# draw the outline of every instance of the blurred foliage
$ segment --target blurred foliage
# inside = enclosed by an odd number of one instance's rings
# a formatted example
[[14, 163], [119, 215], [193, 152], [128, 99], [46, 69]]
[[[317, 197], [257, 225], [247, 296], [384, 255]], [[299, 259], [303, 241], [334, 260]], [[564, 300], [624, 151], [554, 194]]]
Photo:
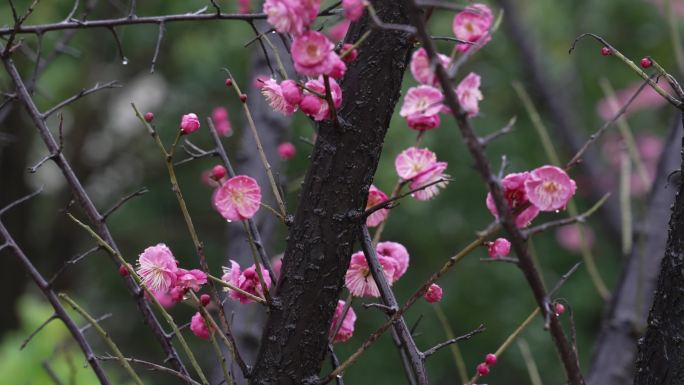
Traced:
[[[77, 168], [99, 208], [108, 208], [122, 195], [145, 185], [151, 192], [131, 201], [108, 220], [112, 231], [125, 257], [131, 261], [148, 245], [167, 242], [184, 267], [197, 267], [194, 252], [156, 147], [133, 117], [129, 102], [136, 102], [143, 111], [152, 110], [164, 141], [172, 140], [180, 115], [192, 111], [206, 117], [215, 106], [227, 106], [237, 135], [225, 141], [232, 155], [244, 122], [237, 98], [224, 87], [221, 67], [227, 67], [244, 83], [252, 80], [247, 54], [258, 47], [242, 48], [254, 36], [247, 23], [210, 21], [201, 23], [168, 23], [155, 74], [148, 74], [157, 36], [156, 25], [118, 27], [127, 64], [123, 64], [110, 30], [78, 31], [69, 46], [77, 50], [74, 56], [60, 55], [40, 78], [35, 101], [44, 109], [92, 84], [118, 79], [125, 88], [104, 91], [69, 106], [64, 112], [67, 156], [80, 162]], [[571, 56], [567, 51], [576, 34], [596, 31], [633, 59], [652, 55], [666, 68], [676, 68], [666, 21], [652, 2], [611, 0], [581, 1], [525, 0], [516, 2], [549, 72], [558, 79], [571, 79], [559, 92], [575, 92], [579, 130], [586, 137], [603, 123], [596, 113], [596, 104], [603, 96], [597, 80], [606, 76], [618, 90], [633, 83], [637, 77], [614, 58], [600, 56], [598, 44], [585, 40]], [[440, 128], [427, 133], [423, 143], [449, 164], [448, 172], [455, 180], [434, 200], [427, 202], [405, 200], [392, 213], [383, 239], [402, 242], [411, 254], [411, 269], [394, 287], [401, 303], [418, 285], [492, 220], [484, 204], [485, 191], [452, 121], [445, 117]], [[467, 258], [440, 282], [445, 294], [442, 305], [456, 334], [462, 334], [484, 323], [487, 331], [460, 345], [470, 372], [511, 333], [535, 306], [523, 276], [513, 265], [479, 263], [487, 254], [482, 248]], [[492, 143], [487, 152], [496, 168], [503, 153], [508, 157], [511, 172], [530, 169], [547, 162], [527, 115], [510, 82], [520, 79], [527, 59], [519, 55], [502, 26], [490, 43], [463, 68], [463, 76], [473, 70], [482, 75], [485, 100], [481, 103], [482, 115], [473, 122], [480, 134], [495, 132], [513, 116], [518, 117], [514, 132]], [[89, 257], [56, 284], [58, 289], [76, 293], [92, 314], [113, 313], [113, 319], [104, 324], [127, 354], [160, 362], [162, 354], [138, 314], [115, 269], [102, 252]], [[66, 345], [76, 364], [77, 384], [93, 383], [90, 371], [82, 369], [82, 359], [59, 322], [53, 322], [23, 351], [18, 351], [19, 341], [51, 314], [31, 290], [16, 308], [23, 322], [20, 329], [5, 334], [0, 352], [0, 372], [14, 384], [50, 383], [40, 365], [47, 358], [62, 377], [68, 374], [67, 354], [55, 355], [55, 346]], [[217, 271], [225, 259], [223, 223], [209, 205], [211, 190], [200, 183], [200, 173], [216, 162], [205, 159], [179, 167], [179, 179], [211, 264]], [[572, 305], [578, 334], [578, 346], [583, 367], [587, 369], [604, 306], [582, 268], [565, 285], [559, 294]], [[52, 201], [65, 188], [55, 167], [44, 166], [38, 174], [24, 174], [29, 186], [47, 185], [47, 192], [31, 204], [29, 234], [48, 234], [58, 226], [69, 226], [73, 234], [79, 232], [59, 211], [67, 201]], [[404, 384], [397, 353], [387, 335], [344, 376], [348, 384]], [[538, 319], [524, 333], [545, 384], [562, 384], [564, 378], [549, 337]], [[375, 184], [388, 193], [396, 181], [393, 158], [416, 139], [397, 114], [388, 133]], [[580, 259], [559, 247], [552, 233], [537, 235], [533, 242], [549, 286]], [[598, 240], [593, 250], [602, 276], [611, 288], [618, 278], [622, 257], [595, 217], [588, 221]], [[417, 344], [425, 349], [447, 338], [432, 308], [420, 301], [406, 318], [410, 325], [417, 323]], [[530, 384], [521, 354], [515, 345], [503, 355], [486, 380], [490, 384]], [[292, 139], [300, 153], [287, 165], [287, 177], [291, 182], [304, 175], [311, 147], [297, 138], [312, 136], [312, 124], [299, 114], [293, 121]], [[673, 112], [663, 108], [635, 113], [629, 120], [635, 132], [664, 136]], [[339, 357], [347, 357], [384, 319], [380, 313], [357, 306], [358, 321], [354, 338], [336, 348]], [[459, 384], [453, 357], [446, 349], [431, 357], [427, 364], [433, 384]], [[206, 1], [140, 1], [138, 15], [190, 12], [210, 4]], [[53, 268], [69, 257], [58, 246], [36, 237], [34, 248], [43, 251], [30, 256], [41, 269]], [[69, 13], [72, 2], [41, 2], [27, 24], [57, 21]], [[126, 14], [126, 1], [100, 1], [90, 19]], [[434, 35], [451, 35], [451, 12], [439, 11], [432, 16], [431, 27]], [[27, 118], [1, 129], [19, 135], [35, 134]], [[30, 59], [20, 54], [15, 58], [26, 79], [33, 69]], [[53, 31], [44, 35], [43, 50], [49, 52], [62, 34]], [[33, 162], [46, 153], [36, 137], [28, 161]], [[180, 307], [172, 311], [181, 324], [190, 319], [192, 309]], [[0, 25], [12, 22], [8, 4], [0, 4]], [[587, 182], [579, 178], [579, 209], [592, 205], [581, 192]], [[211, 147], [205, 130], [191, 138], [197, 145]], [[93, 241], [79, 234], [76, 249], [87, 250]], [[211, 347], [194, 338], [195, 347], [210, 359]], [[273, 246], [272, 256], [283, 251], [284, 228], [280, 229], [280, 242]], [[571, 155], [563, 142], [555, 142], [563, 160]], [[5, 72], [0, 74], [1, 91], [10, 90]], [[288, 195], [290, 211], [297, 205], [297, 192]], [[24, 45], [35, 48], [36, 38], [26, 35]], [[220, 1], [228, 9], [236, 9], [234, 2]], [[447, 53], [451, 46], [440, 41], [440, 48]], [[643, 197], [634, 200], [635, 207], [643, 207]], [[407, 73], [405, 88], [415, 84]], [[558, 216], [544, 214], [537, 222]], [[106, 366], [111, 373], [118, 369], [115, 364]], [[215, 364], [213, 359], [205, 360], [207, 368]], [[168, 383], [168, 378], [160, 377], [156, 383]], [[29, 1], [16, 1], [21, 9]], [[56, 128], [56, 117], [49, 122]]]

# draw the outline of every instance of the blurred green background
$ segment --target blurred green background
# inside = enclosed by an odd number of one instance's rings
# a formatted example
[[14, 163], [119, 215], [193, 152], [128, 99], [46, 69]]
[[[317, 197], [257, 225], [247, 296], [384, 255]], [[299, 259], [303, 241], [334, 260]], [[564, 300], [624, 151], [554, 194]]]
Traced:
[[[65, 152], [99, 208], [107, 209], [123, 195], [146, 185], [150, 192], [131, 201], [108, 220], [122, 253], [131, 261], [147, 246], [165, 241], [185, 267], [197, 267], [192, 246], [157, 149], [133, 115], [128, 103], [136, 102], [142, 111], [153, 111], [164, 141], [171, 141], [181, 115], [192, 111], [206, 117], [216, 105], [228, 108], [236, 134], [224, 142], [233, 154], [245, 122], [236, 96], [225, 89], [222, 67], [228, 67], [243, 84], [253, 79], [248, 58], [255, 46], [243, 47], [254, 35], [246, 22], [210, 21], [168, 24], [154, 75], [148, 72], [157, 37], [156, 25], [117, 28], [128, 63], [124, 66], [111, 32], [103, 28], [79, 31], [39, 79], [34, 99], [42, 110], [96, 82], [118, 80], [124, 88], [106, 90], [78, 101], [64, 110]], [[600, 56], [598, 44], [585, 40], [571, 56], [567, 51], [575, 36], [583, 32], [597, 32], [635, 61], [648, 54], [676, 73], [672, 41], [665, 15], [652, 1], [576, 1], [522, 0], [515, 3], [553, 79], [572, 79], [570, 90], [576, 93], [577, 132], [584, 138], [603, 124], [596, 105], [604, 97], [598, 81], [607, 77], [617, 90], [633, 84], [638, 78], [614, 58]], [[383, 239], [404, 243], [412, 256], [409, 271], [394, 287], [401, 302], [492, 219], [484, 204], [485, 191], [452, 121], [444, 116], [440, 128], [426, 133], [423, 145], [436, 152], [454, 181], [431, 202], [405, 200], [392, 213]], [[44, 184], [46, 192], [4, 219], [35, 265], [49, 278], [65, 261], [93, 245], [62, 213], [70, 198], [57, 168], [48, 162], [35, 175], [24, 171], [47, 153], [26, 115], [15, 106], [0, 126], [6, 140], [0, 143], [0, 201], [3, 205]], [[487, 331], [460, 345], [470, 377], [487, 352], [493, 352], [535, 307], [523, 276], [512, 264], [479, 262], [487, 256], [484, 248], [473, 253], [439, 282], [445, 293], [441, 306], [457, 336], [485, 323]], [[6, 250], [2, 255], [3, 306], [0, 327], [0, 384], [50, 384], [42, 363], [47, 362], [66, 384], [90, 384], [95, 380], [60, 322], [53, 322], [20, 352], [21, 340], [51, 314], [50, 307]], [[481, 114], [473, 123], [481, 135], [496, 131], [517, 115], [516, 130], [491, 144], [487, 152], [496, 166], [502, 154], [508, 156], [510, 171], [528, 170], [548, 162], [526, 111], [510, 83], [522, 80], [526, 58], [520, 56], [502, 25], [492, 41], [464, 66], [462, 76], [473, 70], [483, 76]], [[103, 324], [127, 355], [160, 362], [163, 358], [106, 254], [96, 253], [70, 269], [54, 283], [56, 290], [68, 292], [96, 316], [113, 313]], [[202, 184], [200, 174], [216, 162], [205, 158], [179, 167], [178, 176], [215, 273], [225, 261], [225, 227], [210, 205], [211, 189]], [[572, 306], [577, 327], [578, 348], [583, 366], [586, 370], [605, 306], [582, 267], [558, 293]], [[404, 384], [397, 352], [387, 335], [344, 375], [347, 384]], [[537, 319], [522, 335], [529, 344], [544, 384], [564, 384], [564, 377], [548, 334]], [[388, 194], [396, 180], [393, 164], [396, 155], [415, 141], [415, 134], [397, 114], [390, 129], [374, 184]], [[579, 259], [578, 255], [559, 246], [553, 231], [534, 237], [533, 244], [549, 287]], [[588, 222], [597, 240], [592, 250], [603, 278], [611, 289], [619, 276], [623, 255], [596, 217]], [[406, 316], [409, 325], [418, 322], [416, 343], [425, 349], [447, 338], [433, 306], [421, 301]], [[517, 344], [504, 353], [485, 381], [490, 384], [530, 384], [530, 379]], [[287, 179], [296, 180], [304, 174], [311, 146], [297, 138], [312, 136], [312, 124], [301, 114], [294, 116], [290, 135], [299, 152], [287, 165]], [[630, 115], [629, 122], [636, 135], [664, 136], [672, 116], [671, 108], [648, 108]], [[354, 338], [335, 347], [340, 358], [348, 357], [384, 319], [377, 311], [355, 307], [358, 318]], [[461, 384], [452, 354], [446, 349], [429, 358], [427, 365], [433, 384]], [[209, 5], [208, 1], [141, 1], [137, 15], [192, 12]], [[74, 4], [68, 1], [40, 2], [27, 24], [62, 21]], [[15, 59], [25, 79], [31, 76], [36, 38], [27, 34]], [[89, 19], [107, 18], [127, 14], [126, 1], [99, 1]], [[434, 35], [451, 35], [453, 13], [437, 10], [429, 21]], [[215, 366], [210, 345], [188, 335], [207, 368]], [[593, 204], [582, 191], [589, 181], [574, 173], [579, 185], [578, 204], [581, 210]], [[171, 312], [180, 323], [188, 322], [195, 310], [181, 304]], [[140, 369], [148, 384], [167, 384], [177, 380]], [[43, 53], [51, 53], [62, 32], [51, 32], [44, 35]], [[129, 383], [115, 362], [104, 364], [117, 383]], [[0, 5], [0, 25], [11, 25], [11, 10], [6, 2]], [[204, 128], [191, 139], [203, 148], [210, 148], [210, 139]], [[271, 248], [273, 256], [284, 250], [285, 227], [279, 226], [279, 239]], [[571, 157], [563, 141], [553, 140], [563, 161]], [[7, 74], [0, 72], [0, 91], [12, 92]], [[603, 167], [607, 180], [616, 176], [607, 155]], [[87, 334], [98, 352], [106, 351], [96, 334]], [[633, 206], [637, 214], [644, 203], [644, 195], [633, 196]], [[237, 10], [235, 1], [216, 0], [227, 10]], [[287, 195], [291, 212], [297, 203], [297, 192]], [[403, 87], [416, 85], [408, 72]], [[449, 42], [439, 42], [440, 50], [449, 53]], [[560, 216], [543, 214], [536, 223]], [[606, 186], [617, 200], [615, 183]], [[56, 133], [57, 117], [48, 121]], [[21, 10], [30, 2], [15, 1]], [[497, 2], [487, 3], [498, 11]]]

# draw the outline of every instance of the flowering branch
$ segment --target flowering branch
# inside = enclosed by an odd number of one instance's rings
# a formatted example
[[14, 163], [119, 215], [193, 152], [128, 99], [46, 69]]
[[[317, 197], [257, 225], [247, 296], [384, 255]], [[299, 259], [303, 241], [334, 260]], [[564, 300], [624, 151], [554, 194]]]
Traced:
[[610, 197], [611, 193], [607, 193], [588, 210], [578, 215], [571, 217], [558, 220], [552, 221], [535, 226], [522, 231], [523, 236], [527, 239], [533, 235], [552, 228], [558, 227], [580, 222], [585, 222], [587, 218], [597, 211], [607, 200]]

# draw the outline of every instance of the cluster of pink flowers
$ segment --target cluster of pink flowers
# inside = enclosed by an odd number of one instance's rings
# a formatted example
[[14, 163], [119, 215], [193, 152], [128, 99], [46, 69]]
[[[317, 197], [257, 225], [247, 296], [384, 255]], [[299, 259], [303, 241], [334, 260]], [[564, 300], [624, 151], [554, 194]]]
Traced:
[[[384, 192], [380, 190], [375, 186], [371, 185], [369, 190], [367, 203], [366, 208], [367, 210], [388, 200], [388, 196]], [[388, 214], [388, 209], [383, 208], [376, 211], [367, 217], [366, 222], [367, 227], [373, 227], [377, 226], [384, 221]]]
[[214, 191], [212, 199], [214, 207], [227, 221], [239, 221], [249, 219], [258, 211], [261, 201], [261, 192], [256, 180], [248, 176], [243, 175], [239, 175], [229, 179], [223, 183]]
[[400, 178], [407, 181], [411, 181], [409, 186], [413, 190], [434, 183], [428, 187], [415, 192], [411, 196], [418, 200], [427, 200], [431, 199], [439, 193], [440, 189], [446, 187], [448, 175], [444, 173], [448, 163], [437, 161], [436, 155], [428, 149], [419, 149], [414, 147], [410, 147], [398, 155], [395, 160], [395, 169]]
[[[555, 166], [546, 165], [528, 172], [508, 174], [502, 181], [503, 194], [509, 208], [516, 217], [516, 225], [521, 228], [527, 226], [542, 211], [556, 211], [564, 208], [575, 193], [576, 189], [576, 182], [569, 177], [565, 171]], [[490, 192], [486, 199], [486, 206], [497, 219], [498, 213]]]
[[178, 264], [171, 251], [165, 244], [161, 243], [147, 248], [139, 255], [137, 273], [140, 277], [144, 286], [148, 288], [159, 302], [165, 307], [171, 307], [176, 303], [182, 301], [188, 290], [199, 291], [202, 285], [206, 284], [207, 278], [205, 273], [196, 269], [188, 270], [178, 267]]
[[[350, 306], [336, 334], [334, 335], [333, 342], [343, 342], [348, 340], [352, 337], [357, 317], [353, 309]], [[346, 303], [342, 300], [338, 300], [338, 301], [330, 328], [329, 335], [331, 338], [333, 334], [345, 307]]]
[[232, 126], [228, 117], [228, 112], [226, 108], [222, 107], [217, 107], [213, 109], [211, 117], [215, 128], [219, 135], [227, 137], [232, 134]]
[[[353, 296], [363, 296], [380, 297], [379, 290], [370, 272], [370, 269], [363, 252], [359, 251], [352, 255], [349, 267], [345, 276], [345, 284]], [[380, 242], [376, 247], [376, 252], [381, 266], [390, 285], [397, 281], [407, 270], [409, 263], [409, 256], [408, 252], [404, 246], [395, 242]]]
[[[243, 270], [237, 262], [230, 260], [231, 268], [223, 267], [224, 275], [223, 273], [222, 280], [229, 283], [242, 290], [258, 297], [264, 298], [264, 291], [259, 279], [255, 264]], [[230, 298], [235, 299], [244, 304], [254, 301], [243, 294], [231, 289], [226, 288]], [[272, 284], [268, 271], [261, 265], [261, 271], [267, 290]]]
[[[321, 76], [317, 79], [308, 80], [304, 85], [305, 91], [294, 80], [286, 80], [280, 83], [273, 79], [264, 80], [261, 87], [262, 93], [266, 98], [273, 109], [286, 115], [290, 115], [298, 109], [318, 121], [330, 118], [330, 110], [328, 102], [324, 97], [326, 93], [324, 78]], [[335, 108], [340, 108], [342, 101], [342, 92], [340, 86], [334, 78], [328, 78], [333, 104]]]
[[[468, 42], [483, 45], [491, 40], [491, 36], [489, 32], [493, 22], [493, 16], [489, 7], [479, 2], [468, 7], [455, 15], [452, 25], [453, 31], [456, 38]], [[461, 43], [457, 45], [457, 50], [461, 52], [466, 52], [472, 48], [473, 44]]]

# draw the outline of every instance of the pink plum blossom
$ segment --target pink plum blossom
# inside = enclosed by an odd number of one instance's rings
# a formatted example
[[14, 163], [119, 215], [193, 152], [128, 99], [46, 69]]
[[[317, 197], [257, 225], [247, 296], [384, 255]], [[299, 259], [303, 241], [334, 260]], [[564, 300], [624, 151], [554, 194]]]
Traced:
[[[168, 309], [172, 308], [178, 301], [175, 301], [170, 293], [166, 291], [150, 291], [155, 298], [163, 308]], [[149, 299], [149, 296], [147, 292], [145, 292], [145, 298]]]
[[282, 95], [286, 102], [294, 106], [296, 106], [300, 103], [303, 96], [302, 91], [295, 81], [291, 80], [285, 80], [280, 84], [281, 88]]
[[[433, 67], [431, 64], [426, 51], [424, 48], [419, 48], [413, 53], [410, 65], [411, 72], [415, 80], [420, 83], [426, 85], [435, 86], [438, 84]], [[442, 54], [438, 54], [439, 63], [446, 68], [449, 64], [449, 57]]]
[[[354, 253], [351, 257], [350, 264], [345, 276], [345, 284], [353, 296], [363, 296], [380, 297], [379, 290], [372, 276], [367, 261], [362, 251]], [[378, 258], [385, 274], [387, 281], [391, 283], [393, 279], [397, 265], [394, 259], [385, 257], [378, 255]]]
[[335, 41], [339, 41], [343, 40], [347, 32], [351, 22], [347, 19], [343, 19], [343, 20], [329, 28], [328, 34], [331, 39]]
[[408, 269], [409, 261], [410, 258], [407, 249], [401, 244], [396, 242], [387, 241], [376, 244], [376, 252], [379, 258], [387, 258], [392, 259], [395, 263], [395, 268], [390, 283], [396, 282]]
[[443, 295], [443, 291], [441, 287], [434, 283], [430, 285], [430, 286], [424, 295], [424, 297], [428, 303], [435, 303], [441, 301]]
[[[352, 337], [354, 330], [356, 319], [357, 317], [352, 307], [349, 307], [348, 311], [343, 319], [338, 331], [334, 337], [333, 342], [343, 342], [348, 340]], [[342, 300], [338, 300], [338, 302], [333, 318], [329, 332], [329, 336], [332, 336], [341, 316], [346, 303]]]
[[351, 21], [355, 21], [359, 19], [362, 15], [365, 7], [364, 0], [342, 0], [342, 5], [345, 13], [345, 17]]
[[565, 171], [555, 166], [546, 165], [538, 168], [530, 172], [530, 177], [524, 182], [525, 191], [530, 202], [542, 211], [554, 211], [564, 208], [575, 193], [576, 189], [576, 182], [570, 178]]
[[[371, 185], [369, 190], [367, 203], [366, 210], [367, 210], [383, 202], [387, 201], [388, 197], [385, 193], [378, 189], [373, 185]], [[377, 226], [384, 221], [388, 214], [388, 209], [383, 208], [376, 211], [367, 217], [366, 222], [367, 227], [373, 227]]]
[[223, 217], [229, 221], [233, 221], [249, 219], [258, 211], [261, 200], [261, 192], [256, 180], [248, 176], [243, 175], [239, 175], [229, 179], [218, 188], [215, 191], [213, 195], [213, 203], [214, 207]]
[[[483, 4], [478, 3], [469, 6], [464, 10], [455, 15], [452, 26], [455, 37], [462, 40], [483, 45], [492, 40], [489, 31], [493, 22], [493, 16], [490, 8]], [[465, 52], [472, 48], [471, 44], [460, 43], [456, 47], [459, 52]]]
[[283, 254], [281, 253], [271, 259], [272, 268], [276, 278], [279, 278], [280, 276], [281, 271], [283, 262]]
[[271, 78], [266, 80], [262, 85], [261, 90], [262, 93], [266, 98], [269, 104], [273, 109], [282, 113], [287, 116], [292, 115], [296, 110], [298, 106], [288, 103], [284, 96], [281, 87], [276, 80]]
[[215, 122], [224, 120], [228, 119], [228, 113], [227, 109], [221, 106], [220, 106], [213, 108], [211, 116], [213, 121]]
[[250, 13], [250, 6], [251, 0], [238, 0], [239, 9], [239, 13]]
[[263, 11], [267, 16], [267, 20], [278, 32], [285, 33], [289, 33], [295, 36], [302, 34], [314, 20], [320, 8], [320, 0], [308, 0], [304, 1], [298, 0], [265, 0], [263, 7]]
[[288, 160], [294, 157], [296, 153], [296, 149], [294, 145], [292, 143], [288, 142], [284, 142], [277, 146], [277, 152], [279, 156], [282, 160]]
[[438, 114], [442, 108], [443, 95], [441, 91], [434, 87], [426, 85], [421, 85], [421, 86], [409, 88], [400, 111], [400, 116], [404, 117], [415, 116], [430, 116]]
[[340, 59], [334, 51], [334, 45], [324, 34], [314, 31], [307, 31], [294, 39], [291, 48], [291, 52], [295, 69], [300, 75], [311, 76], [328, 75], [332, 71], [334, 66], [337, 62], [335, 58]]
[[176, 284], [176, 275], [178, 268], [174, 257], [170, 249], [165, 244], [161, 243], [154, 246], [148, 247], [139, 255], [137, 273], [141, 278], [142, 282], [150, 291], [154, 292], [165, 293]]
[[419, 174], [427, 170], [437, 162], [436, 155], [431, 151], [427, 149], [419, 149], [415, 147], [409, 147], [409, 148], [400, 153], [395, 160], [395, 169], [400, 178], [405, 180], [409, 180], [415, 177]]
[[212, 120], [217, 131], [219, 135], [224, 136], [230, 136], [232, 131], [232, 127], [230, 121], [228, 117], [228, 112], [225, 107], [220, 107], [220, 106], [213, 109], [212, 114]]
[[438, 127], [440, 123], [440, 116], [438, 115], [427, 116], [415, 115], [411, 115], [407, 117], [407, 124], [409, 127], [418, 131], [426, 131]]
[[429, 185], [429, 187], [426, 187], [411, 194], [411, 196], [420, 201], [430, 200], [438, 194], [441, 188], [445, 188], [449, 182], [446, 180], [438, 182], [441, 179], [445, 179], [449, 177], [449, 176], [443, 173], [447, 166], [447, 162], [435, 162], [429, 167], [428, 167], [413, 178], [409, 187], [413, 190]]
[[344, 43], [341, 48], [340, 51], [340, 55], [345, 55], [343, 56], [342, 60], [348, 63], [354, 61], [358, 56], [358, 51], [354, 46], [353, 44], [348, 43]]
[[[259, 297], [264, 297], [264, 291], [259, 280], [259, 277], [255, 265], [253, 265], [243, 270], [237, 262], [230, 260], [231, 266], [230, 268], [223, 267], [224, 275], [222, 276], [222, 280], [231, 284], [244, 291]], [[253, 300], [243, 294], [233, 290], [226, 288], [231, 298], [238, 300], [244, 304], [252, 302]], [[268, 271], [261, 265], [261, 270], [266, 287], [269, 289], [272, 283]]]
[[192, 133], [196, 131], [200, 128], [200, 123], [197, 115], [193, 113], [188, 113], [190, 114], [183, 115], [181, 119], [180, 128], [182, 134], [187, 135]]
[[329, 72], [329, 76], [335, 79], [339, 80], [345, 75], [347, 68], [345, 61], [340, 58], [337, 54], [332, 55], [333, 65], [331, 71]]
[[464, 111], [466, 111], [468, 117], [473, 117], [479, 114], [479, 101], [483, 100], [483, 96], [479, 88], [480, 86], [481, 80], [480, 76], [475, 73], [471, 72], [460, 82], [455, 91], [460, 105]]
[[196, 292], [200, 290], [201, 286], [207, 283], [207, 277], [205, 273], [197, 269], [187, 270], [180, 268], [176, 271], [176, 286], [185, 289], [191, 289]]
[[[582, 250], [582, 236], [588, 248], [591, 248], [594, 242], [594, 232], [587, 226], [576, 224], [574, 225], [564, 226], [557, 229], [555, 234], [559, 245], [569, 251], [576, 253], [580, 253]], [[580, 236], [580, 230], [582, 233]]]
[[507, 239], [503, 238], [497, 238], [494, 242], [490, 242], [488, 246], [488, 253], [490, 257], [495, 258], [507, 257], [510, 252], [511, 247], [511, 243]]
[[[306, 94], [300, 103], [300, 109], [306, 114], [311, 116], [314, 120], [319, 121], [330, 118], [330, 113], [328, 101], [312, 94], [307, 91]], [[342, 102], [342, 92], [340, 86], [333, 78], [328, 78], [334, 107], [339, 108]], [[322, 76], [317, 79], [308, 81], [305, 85], [309, 89], [322, 95], [326, 94], [324, 79]]]
[[[525, 182], [531, 177], [529, 172], [513, 173], [503, 178], [501, 182], [503, 189], [504, 198], [510, 210], [515, 214], [517, 211], [522, 210], [516, 217], [516, 226], [520, 228], [526, 227], [539, 213], [539, 208], [530, 204], [525, 188]], [[498, 214], [492, 194], [488, 193], [486, 200], [486, 206], [495, 218], [498, 218]], [[529, 206], [524, 209], [521, 209], [525, 206]]]
[[200, 312], [196, 312], [191, 319], [190, 328], [194, 335], [201, 339], [208, 340], [210, 337], [210, 330], [205, 320]]

